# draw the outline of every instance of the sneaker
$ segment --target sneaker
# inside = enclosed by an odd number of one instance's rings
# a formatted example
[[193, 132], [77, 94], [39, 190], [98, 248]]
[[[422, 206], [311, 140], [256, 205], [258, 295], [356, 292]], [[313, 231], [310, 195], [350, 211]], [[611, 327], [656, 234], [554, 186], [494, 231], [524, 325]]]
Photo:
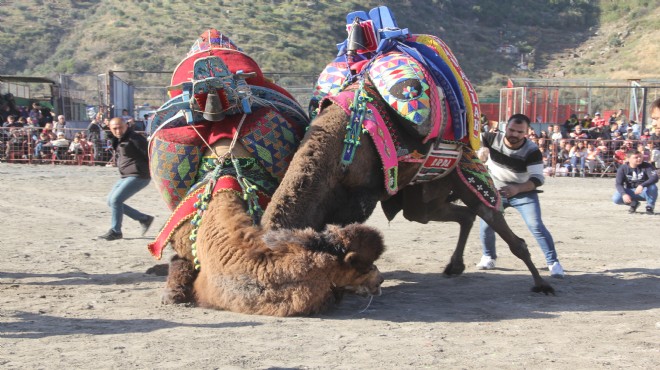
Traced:
[[491, 258], [490, 256], [484, 256], [486, 255], [482, 256], [480, 262], [476, 265], [477, 269], [482, 270], [490, 270], [495, 268], [495, 263], [496, 259]]
[[114, 231], [115, 230], [110, 229], [107, 233], [100, 236], [98, 237], [101, 239], [108, 240], [106, 241], [111, 241], [121, 239], [123, 238], [123, 235], [120, 231], [119, 233]]
[[550, 272], [552, 277], [557, 278], [563, 278], [565, 274], [563, 269], [560, 263], [558, 261], [551, 264], [553, 265], [548, 265], [548, 268]]
[[638, 201], [634, 201], [631, 205], [628, 211], [628, 213], [632, 214], [636, 213], [636, 211], [639, 205], [639, 203]]
[[142, 228], [142, 234], [140, 235], [144, 236], [146, 234], [154, 220], [154, 217], [152, 216], [148, 216], [147, 220], [141, 221], [140, 220], [140, 224]]
[[648, 207], [647, 205], [646, 210], [646, 214], [650, 215], [654, 215], [654, 209], [652, 207]]

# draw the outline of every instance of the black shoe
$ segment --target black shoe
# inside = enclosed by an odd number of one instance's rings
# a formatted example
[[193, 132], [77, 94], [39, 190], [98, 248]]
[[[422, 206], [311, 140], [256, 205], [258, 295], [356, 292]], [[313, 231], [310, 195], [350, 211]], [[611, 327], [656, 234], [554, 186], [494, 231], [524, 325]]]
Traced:
[[647, 206], [646, 209], [646, 214], [650, 215], [654, 215], [654, 211], [653, 208]]
[[146, 234], [154, 220], [154, 217], [152, 216], [148, 216], [147, 220], [141, 221], [140, 220], [140, 224], [142, 228], [142, 236], [144, 236]]
[[633, 214], [637, 212], [636, 211], [639, 205], [639, 202], [635, 201], [631, 204], [631, 205], [628, 211], [629, 214]]
[[123, 234], [120, 232], [118, 233], [111, 229], [105, 234], [98, 237], [101, 239], [105, 239], [103, 240], [111, 241], [121, 239], [123, 238]]

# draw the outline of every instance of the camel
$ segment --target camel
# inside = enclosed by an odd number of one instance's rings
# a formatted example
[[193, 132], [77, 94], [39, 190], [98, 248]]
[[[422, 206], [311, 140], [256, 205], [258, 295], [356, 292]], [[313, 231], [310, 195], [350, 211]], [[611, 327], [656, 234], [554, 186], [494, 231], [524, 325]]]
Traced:
[[[343, 147], [343, 141], [349, 116], [338, 106], [330, 103], [313, 121], [292, 161], [284, 178], [275, 192], [262, 218], [262, 226], [267, 229], [293, 229], [310, 227], [317, 230], [328, 224], [344, 225], [357, 222], [364, 222], [372, 213], [379, 201], [387, 217], [391, 221], [401, 210], [405, 219], [425, 224], [431, 221], [450, 221], [459, 223], [460, 229], [456, 248], [443, 272], [447, 275], [459, 275], [465, 270], [463, 255], [469, 233], [477, 215], [486, 221], [507, 244], [514, 255], [522, 260], [531, 272], [535, 283], [533, 292], [553, 293], [554, 289], [542, 278], [533, 263], [525, 241], [513, 233], [507, 224], [501, 212], [485, 206], [465, 185], [455, 171], [439, 180], [405, 187], [393, 196], [389, 196], [383, 186], [381, 163], [372, 140], [363, 140], [356, 152], [354, 162], [345, 169], [339, 162]], [[418, 165], [400, 162], [398, 184], [407, 184], [418, 169]], [[465, 207], [451, 202], [460, 198]], [[390, 118], [400, 121], [391, 111]]]
[[[198, 232], [197, 253], [201, 266], [200, 272], [195, 271], [187, 250], [172, 258], [163, 303], [191, 302], [199, 306], [250, 314], [281, 316], [297, 316], [315, 314], [327, 309], [340, 300], [344, 292], [351, 292], [362, 296], [379, 295], [383, 277], [373, 263], [384, 250], [382, 236], [377, 230], [358, 224], [349, 225], [345, 227], [329, 226], [321, 233], [310, 228], [299, 230], [266, 230], [253, 224], [251, 217], [247, 214], [244, 201], [235, 193], [218, 193], [210, 202]], [[176, 246], [189, 246], [187, 227], [181, 227], [172, 241]]]
[[[379, 201], [389, 221], [402, 211], [406, 219], [425, 224], [431, 221], [451, 221], [459, 223], [460, 229], [456, 248], [444, 272], [448, 276], [461, 274], [465, 269], [463, 255], [469, 232], [477, 215], [486, 221], [508, 245], [513, 254], [524, 262], [534, 278], [533, 292], [554, 293], [554, 289], [542, 278], [533, 263], [525, 241], [513, 233], [507, 224], [498, 205], [490, 207], [464, 183], [459, 172], [454, 166], [446, 176], [429, 181], [411, 183], [419, 171], [423, 161], [414, 162], [400, 159], [398, 147], [394, 153], [395, 171], [386, 162], [383, 147], [389, 132], [390, 142], [400, 143], [423, 153], [429, 152], [431, 143], [422, 144], [442, 121], [434, 118], [410, 122], [418, 117], [409, 102], [420, 102], [416, 107], [437, 103], [434, 117], [453, 115], [450, 105], [461, 99], [449, 99], [450, 94], [465, 99], [465, 106], [478, 107], [474, 94], [456, 94], [449, 85], [434, 84], [434, 80], [421, 65], [445, 65], [436, 69], [439, 74], [452, 68], [458, 85], [468, 83], [450, 51], [442, 41], [430, 35], [409, 35], [406, 29], [399, 29], [387, 7], [378, 7], [369, 12], [353, 12], [347, 18], [347, 24], [359, 32], [373, 32], [372, 38], [349, 32], [349, 38], [340, 46], [340, 56], [321, 73], [310, 107], [318, 103], [320, 108], [262, 218], [262, 225], [269, 230], [305, 228], [321, 229], [327, 224], [343, 225], [366, 221]], [[470, 135], [470, 142], [465, 144], [460, 158], [474, 164], [478, 159], [466, 156], [475, 149]], [[384, 122], [373, 133], [361, 119], [375, 121], [376, 112]], [[363, 42], [375, 39], [378, 33], [381, 41], [371, 46]], [[476, 120], [479, 111], [467, 110]], [[349, 162], [345, 160], [350, 150], [354, 150]], [[478, 124], [473, 132], [478, 143]], [[465, 206], [452, 203], [459, 198]], [[372, 24], [360, 22], [371, 17]], [[441, 128], [436, 140], [443, 139]], [[424, 104], [416, 98], [429, 98]], [[400, 107], [410, 108], [402, 114]], [[454, 123], [461, 117], [454, 114]], [[374, 23], [377, 31], [369, 30]], [[441, 97], [433, 101], [433, 94]], [[437, 55], [445, 55], [444, 61]], [[473, 91], [470, 85], [465, 91]]]
[[[323, 230], [266, 230], [255, 224], [261, 208], [266, 204], [286, 166], [308, 122], [306, 115], [286, 91], [264, 79], [257, 65], [246, 55], [237, 51], [231, 41], [214, 29], [203, 33], [175, 72], [170, 90], [176, 95], [157, 112], [158, 126], [150, 141], [151, 172], [157, 186], [173, 213], [148, 250], [159, 259], [163, 248], [169, 244], [177, 251], [169, 266], [162, 303], [191, 303], [199, 306], [251, 314], [282, 316], [310, 315], [320, 312], [340, 300], [345, 291], [361, 295], [379, 295], [383, 278], [374, 263], [384, 250], [382, 235], [375, 229], [358, 224], [339, 227], [330, 225]], [[211, 158], [215, 158], [212, 170], [204, 172]], [[248, 90], [262, 98], [252, 101]], [[181, 95], [180, 89], [196, 92]], [[180, 111], [187, 111], [190, 121]]]

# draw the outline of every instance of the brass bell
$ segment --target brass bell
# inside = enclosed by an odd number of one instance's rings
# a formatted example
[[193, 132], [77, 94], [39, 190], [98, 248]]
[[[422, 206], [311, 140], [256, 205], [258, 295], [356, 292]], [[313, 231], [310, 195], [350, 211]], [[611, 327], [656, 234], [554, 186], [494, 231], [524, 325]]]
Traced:
[[211, 90], [208, 94], [203, 114], [203, 118], [208, 121], [218, 121], [222, 120], [225, 116], [224, 109], [218, 94], [216, 90]]

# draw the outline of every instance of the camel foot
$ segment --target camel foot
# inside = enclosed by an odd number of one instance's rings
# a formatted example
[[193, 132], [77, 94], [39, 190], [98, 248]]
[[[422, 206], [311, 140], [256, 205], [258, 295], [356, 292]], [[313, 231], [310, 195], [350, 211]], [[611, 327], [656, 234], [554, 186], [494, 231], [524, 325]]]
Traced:
[[531, 290], [536, 293], [545, 293], [543, 294], [548, 295], [550, 294], [555, 295], [555, 291], [553, 287], [549, 284], [548, 284], [544, 282], [543, 283], [539, 285], [535, 285]]
[[185, 259], [179, 257], [175, 255], [170, 262], [169, 271], [164, 291], [160, 301], [164, 304], [172, 304], [187, 303], [191, 301], [192, 286], [197, 274], [192, 263]]
[[464, 271], [466, 266], [462, 263], [458, 263], [450, 262], [445, 268], [443, 272], [443, 274], [450, 277], [462, 274]]

